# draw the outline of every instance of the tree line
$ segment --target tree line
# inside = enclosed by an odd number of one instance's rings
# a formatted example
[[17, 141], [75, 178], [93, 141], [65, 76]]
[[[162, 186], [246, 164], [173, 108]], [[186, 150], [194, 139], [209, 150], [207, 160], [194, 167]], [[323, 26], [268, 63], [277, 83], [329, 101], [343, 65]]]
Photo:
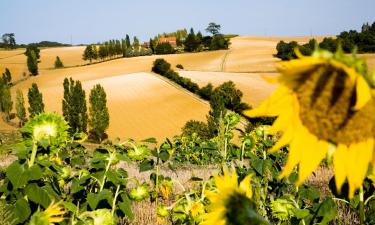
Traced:
[[[65, 78], [63, 83], [64, 89], [64, 96], [62, 102], [62, 109], [63, 115], [69, 126], [69, 132], [73, 135], [81, 132], [88, 133], [90, 139], [96, 141], [101, 141], [107, 137], [106, 131], [109, 126], [109, 114], [107, 106], [106, 93], [103, 87], [99, 84], [96, 85], [91, 89], [89, 97], [89, 108], [87, 113], [86, 99], [86, 95], [83, 89], [80, 81], [75, 81], [71, 78]], [[9, 70], [6, 70], [2, 77], [0, 77], [0, 111], [4, 113], [7, 121], [17, 117], [19, 122], [19, 126], [22, 127], [28, 120], [26, 113], [25, 102], [22, 91], [18, 90], [16, 91], [15, 114], [11, 114], [13, 107], [12, 97], [10, 89], [11, 85], [11, 76]], [[43, 96], [39, 89], [37, 84], [35, 83], [28, 89], [27, 96], [29, 105], [28, 110], [30, 119], [39, 114], [44, 112], [45, 106], [43, 102]], [[90, 128], [88, 132], [87, 131], [88, 126]]]
[[344, 52], [349, 53], [356, 51], [359, 53], [375, 53], [375, 22], [370, 25], [367, 23], [363, 24], [360, 32], [353, 30], [341, 32], [336, 38], [326, 37], [319, 44], [315, 39], [311, 39], [308, 43], [304, 44], [300, 44], [295, 41], [287, 42], [281, 41], [276, 45], [277, 53], [275, 56], [283, 60], [288, 60], [297, 58], [294, 49], [298, 48], [303, 55], [311, 55], [317, 45], [321, 49], [330, 50], [328, 51], [335, 52], [340, 45]]
[[127, 36], [123, 39], [119, 40], [111, 40], [101, 43], [88, 45], [85, 49], [83, 55], [83, 60], [88, 61], [92, 63], [93, 60], [100, 60], [102, 61], [122, 57], [132, 57], [149, 55], [153, 54], [151, 49], [147, 49], [141, 46], [139, 39], [135, 36], [132, 44], [129, 35], [125, 35]]
[[[178, 30], [174, 32], [159, 34], [153, 38], [149, 39], [148, 46], [142, 46], [136, 36], [133, 37], [133, 41], [132, 44], [128, 34], [124, 39], [118, 40], [111, 40], [101, 43], [87, 45], [83, 54], [83, 60], [91, 62], [95, 60], [99, 60], [103, 61], [121, 57], [135, 57], [155, 54], [159, 55], [164, 54], [171, 54], [185, 52], [196, 52], [210, 50], [228, 49], [230, 43], [229, 38], [220, 33], [221, 25], [214, 23], [210, 23], [206, 29], [206, 32], [212, 34], [204, 36], [200, 31], [197, 34], [192, 27], [188, 33], [186, 29]], [[176, 37], [176, 49], [168, 42], [158, 42], [163, 37]]]
[[35, 43], [23, 44], [18, 44], [16, 43], [15, 34], [13, 33], [4, 33], [1, 38], [2, 42], [0, 42], [0, 48], [10, 49], [21, 48], [26, 48], [30, 45], [32, 45], [38, 47], [61, 47], [72, 46], [69, 44], [65, 44], [57, 42], [51, 41], [43, 41]]
[[152, 71], [165, 77], [171, 80], [186, 89], [198, 95], [202, 98], [210, 102], [211, 109], [207, 118], [207, 123], [206, 127], [202, 127], [202, 123], [197, 121], [191, 122], [185, 126], [198, 126], [202, 130], [207, 130], [208, 137], [213, 137], [217, 135], [218, 129], [219, 120], [225, 115], [227, 110], [230, 110], [239, 113], [250, 107], [241, 101], [243, 94], [240, 90], [236, 88], [235, 84], [231, 81], [225, 82], [217, 87], [215, 89], [211, 83], [210, 83], [205, 86], [200, 88], [198, 84], [192, 81], [188, 78], [182, 77], [175, 71], [171, 68], [171, 64], [164, 60], [160, 58], [155, 60], [153, 64]]

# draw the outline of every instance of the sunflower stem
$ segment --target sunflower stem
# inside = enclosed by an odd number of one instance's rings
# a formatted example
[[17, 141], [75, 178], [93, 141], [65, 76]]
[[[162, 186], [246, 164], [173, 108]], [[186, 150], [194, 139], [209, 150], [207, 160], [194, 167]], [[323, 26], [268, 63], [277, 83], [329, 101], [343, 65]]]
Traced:
[[33, 166], [36, 156], [37, 150], [37, 146], [36, 142], [33, 142], [33, 146], [31, 156], [29, 162], [29, 167]]
[[112, 215], [113, 217], [116, 208], [116, 204], [117, 198], [119, 193], [120, 185], [118, 185], [116, 190], [114, 200], [113, 198], [112, 211]]
[[361, 225], [365, 225], [365, 218], [364, 201], [364, 193], [363, 188], [361, 185], [359, 192], [359, 215], [360, 223]]

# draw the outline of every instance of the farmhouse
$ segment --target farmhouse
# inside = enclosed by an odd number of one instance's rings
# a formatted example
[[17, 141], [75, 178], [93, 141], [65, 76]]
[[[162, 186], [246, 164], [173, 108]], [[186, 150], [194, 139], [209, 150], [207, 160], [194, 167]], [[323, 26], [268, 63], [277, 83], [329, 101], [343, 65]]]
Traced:
[[177, 46], [177, 41], [176, 37], [160, 37], [159, 39], [159, 43], [168, 43], [174, 48], [178, 47]]

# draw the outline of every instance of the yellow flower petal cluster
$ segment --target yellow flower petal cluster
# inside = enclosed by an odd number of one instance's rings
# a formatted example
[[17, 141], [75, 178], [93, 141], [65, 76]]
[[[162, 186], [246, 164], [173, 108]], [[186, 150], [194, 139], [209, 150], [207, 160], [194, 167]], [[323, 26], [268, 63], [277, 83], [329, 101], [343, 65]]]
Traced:
[[[354, 193], [361, 185], [367, 173], [370, 163], [375, 164], [374, 142], [375, 126], [375, 102], [372, 96], [370, 87], [363, 75], [358, 72], [354, 67], [347, 64], [348, 59], [343, 55], [337, 56], [324, 51], [323, 54], [316, 54], [282, 63], [279, 69], [281, 75], [278, 79], [279, 86], [270, 98], [269, 98], [258, 107], [244, 112], [249, 117], [269, 116], [277, 118], [269, 131], [274, 134], [282, 133], [281, 137], [269, 152], [273, 152], [289, 144], [289, 154], [286, 166], [281, 174], [281, 178], [289, 175], [298, 164], [299, 179], [297, 185], [302, 184], [307, 177], [312, 173], [326, 156], [330, 148], [334, 148], [333, 157], [333, 163], [337, 187], [339, 191], [346, 179], [349, 184], [349, 198], [353, 197]], [[347, 59], [340, 61], [340, 57]]]

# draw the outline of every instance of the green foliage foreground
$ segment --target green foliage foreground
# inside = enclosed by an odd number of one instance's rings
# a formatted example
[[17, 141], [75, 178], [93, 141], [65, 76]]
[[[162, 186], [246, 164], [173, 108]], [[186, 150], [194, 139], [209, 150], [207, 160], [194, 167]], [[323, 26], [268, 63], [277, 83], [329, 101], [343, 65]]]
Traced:
[[[120, 221], [132, 221], [136, 216], [132, 211], [132, 202], [155, 202], [156, 206], [155, 212], [158, 220], [175, 224], [199, 224], [202, 220], [202, 216], [211, 211], [210, 202], [205, 193], [217, 190], [213, 179], [206, 180], [196, 176], [191, 176], [189, 188], [177, 193], [176, 187], [181, 185], [180, 181], [167, 176], [166, 172], [170, 170], [178, 173], [177, 167], [181, 165], [201, 164], [213, 166], [212, 174], [221, 173], [221, 168], [231, 165], [237, 172], [239, 182], [250, 173], [253, 196], [249, 203], [253, 206], [244, 212], [243, 218], [261, 218], [257, 224], [268, 224], [266, 220], [274, 224], [326, 224], [331, 221], [342, 222], [342, 218], [337, 218], [337, 205], [347, 202], [352, 211], [358, 210], [358, 197], [351, 200], [334, 198], [334, 194], [324, 194], [310, 184], [296, 188], [294, 184], [298, 176], [295, 170], [288, 179], [277, 179], [286, 160], [286, 150], [267, 155], [266, 150], [273, 145], [277, 138], [267, 133], [267, 126], [257, 126], [241, 134], [239, 146], [233, 143], [235, 129], [240, 121], [240, 116], [232, 113], [228, 114], [220, 120], [218, 136], [205, 141], [195, 133], [168, 140], [158, 145], [155, 139], [149, 139], [136, 143], [131, 140], [123, 142], [101, 144], [92, 153], [81, 143], [87, 138], [83, 134], [68, 135], [67, 124], [60, 115], [43, 113], [34, 117], [21, 129], [23, 141], [14, 146], [14, 152], [17, 156], [17, 160], [7, 167], [1, 182], [0, 191], [1, 224], [95, 224], [113, 225]], [[375, 220], [374, 215], [375, 203], [373, 185], [367, 181], [365, 188], [366, 205], [368, 212], [367, 219], [369, 224]], [[141, 182], [135, 177], [130, 177], [126, 169], [129, 165], [138, 165], [140, 173], [151, 173], [147, 182]], [[227, 205], [227, 211], [236, 214], [235, 205]], [[245, 222], [238, 218], [239, 224], [253, 224], [249, 220]]]

